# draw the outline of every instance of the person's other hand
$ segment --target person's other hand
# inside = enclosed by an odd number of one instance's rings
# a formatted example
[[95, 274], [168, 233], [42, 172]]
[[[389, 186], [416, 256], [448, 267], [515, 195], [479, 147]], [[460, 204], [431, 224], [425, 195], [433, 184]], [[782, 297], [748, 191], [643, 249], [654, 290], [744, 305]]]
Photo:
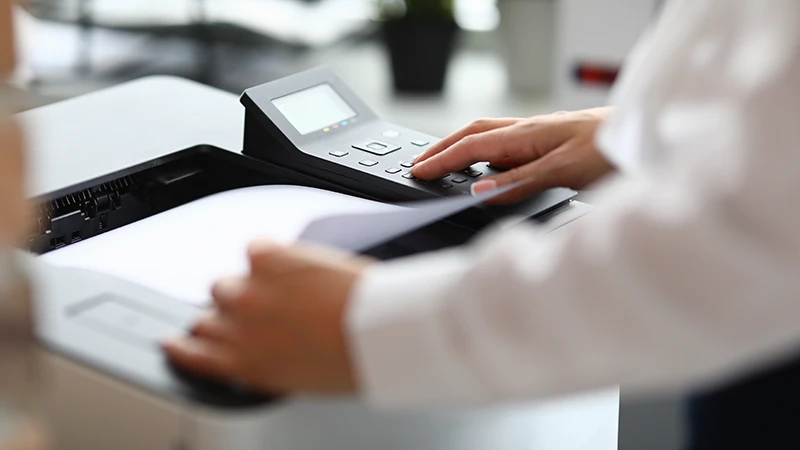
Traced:
[[461, 170], [477, 162], [489, 162], [494, 166], [509, 169], [501, 174], [481, 180], [473, 185], [474, 192], [478, 193], [524, 181], [522, 186], [496, 198], [491, 202], [504, 203], [515, 202], [547, 189], [557, 187], [583, 188], [610, 172], [614, 169], [595, 146], [595, 136], [598, 129], [611, 112], [609, 107], [572, 112], [563, 112], [524, 119], [481, 119], [451, 135], [430, 148], [416, 159], [413, 175], [423, 180], [439, 178], [450, 172]]
[[190, 335], [166, 342], [164, 348], [173, 363], [194, 373], [216, 379], [231, 380], [268, 393], [306, 392], [311, 393], [351, 393], [356, 391], [356, 380], [346, 337], [345, 316], [351, 292], [362, 273], [372, 261], [337, 253], [327, 249], [304, 247], [284, 247], [268, 243], [255, 243], [249, 251], [251, 274], [246, 277], [225, 279], [217, 283], [213, 290], [215, 309], [195, 325]]

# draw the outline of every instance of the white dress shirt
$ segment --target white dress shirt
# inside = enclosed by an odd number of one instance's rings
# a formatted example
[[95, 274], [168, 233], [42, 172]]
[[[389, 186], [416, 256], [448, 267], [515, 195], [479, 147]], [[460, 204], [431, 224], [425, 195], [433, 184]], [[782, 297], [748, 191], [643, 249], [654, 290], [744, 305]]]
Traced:
[[612, 181], [595, 212], [556, 234], [545, 234], [530, 225], [488, 233], [471, 246], [379, 265], [369, 270], [357, 288], [348, 318], [353, 352], [367, 399], [387, 407], [469, 406], [553, 395], [620, 384], [628, 392], [648, 393], [699, 386], [739, 374], [748, 369], [800, 351], [800, 37], [800, 2], [796, 0], [673, 0], [631, 57], [614, 96], [616, 111], [599, 134], [599, 147], [626, 175]]

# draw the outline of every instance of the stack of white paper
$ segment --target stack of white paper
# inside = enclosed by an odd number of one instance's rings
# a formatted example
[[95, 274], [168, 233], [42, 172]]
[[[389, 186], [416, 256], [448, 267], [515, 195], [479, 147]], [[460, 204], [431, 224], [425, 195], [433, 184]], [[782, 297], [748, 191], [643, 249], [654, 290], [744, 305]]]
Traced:
[[42, 259], [54, 265], [97, 271], [148, 286], [181, 300], [200, 305], [208, 304], [211, 285], [220, 277], [247, 273], [246, 248], [256, 238], [266, 238], [279, 243], [292, 243], [298, 240], [334, 246], [348, 251], [361, 251], [463, 210], [505, 191], [501, 190], [475, 197], [466, 196], [402, 206], [380, 203], [321, 190], [294, 186], [262, 186], [225, 192], [204, 198], [129, 225], [43, 255]]

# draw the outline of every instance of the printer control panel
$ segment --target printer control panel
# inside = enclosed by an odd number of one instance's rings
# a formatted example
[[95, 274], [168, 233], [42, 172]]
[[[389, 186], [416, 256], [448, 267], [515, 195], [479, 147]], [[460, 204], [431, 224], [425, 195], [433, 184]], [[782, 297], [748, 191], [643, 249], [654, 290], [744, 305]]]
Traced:
[[418, 155], [437, 142], [436, 138], [396, 126], [382, 123], [368, 124], [356, 133], [346, 134], [341, 138], [336, 137], [325, 143], [313, 144], [308, 147], [312, 153], [319, 155], [327, 161], [349, 167], [381, 180], [424, 192], [433, 196], [469, 195], [471, 184], [482, 177], [496, 174], [497, 170], [484, 163], [476, 164], [461, 171], [450, 173], [439, 179], [433, 180], [420, 180], [412, 175], [413, 162]]
[[[320, 177], [381, 200], [394, 201], [419, 200], [444, 196], [469, 195], [473, 183], [479, 179], [497, 174], [499, 170], [486, 163], [478, 163], [447, 175], [439, 179], [426, 181], [417, 179], [412, 174], [413, 160], [421, 153], [437, 142], [438, 138], [381, 120], [330, 68], [321, 67], [246, 90], [240, 99], [246, 109], [244, 154]], [[560, 189], [548, 193], [550, 203], [565, 202], [574, 197], [575, 191]]]

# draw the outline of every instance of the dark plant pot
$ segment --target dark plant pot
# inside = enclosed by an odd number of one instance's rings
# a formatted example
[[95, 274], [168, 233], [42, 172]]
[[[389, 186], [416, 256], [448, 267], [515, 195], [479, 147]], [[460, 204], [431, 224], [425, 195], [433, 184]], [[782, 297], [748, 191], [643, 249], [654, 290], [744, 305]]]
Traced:
[[443, 92], [448, 68], [455, 45], [459, 28], [454, 21], [425, 22], [397, 20], [386, 22], [383, 27], [383, 35], [390, 57], [395, 90], [401, 93], [424, 94], [433, 94]]

